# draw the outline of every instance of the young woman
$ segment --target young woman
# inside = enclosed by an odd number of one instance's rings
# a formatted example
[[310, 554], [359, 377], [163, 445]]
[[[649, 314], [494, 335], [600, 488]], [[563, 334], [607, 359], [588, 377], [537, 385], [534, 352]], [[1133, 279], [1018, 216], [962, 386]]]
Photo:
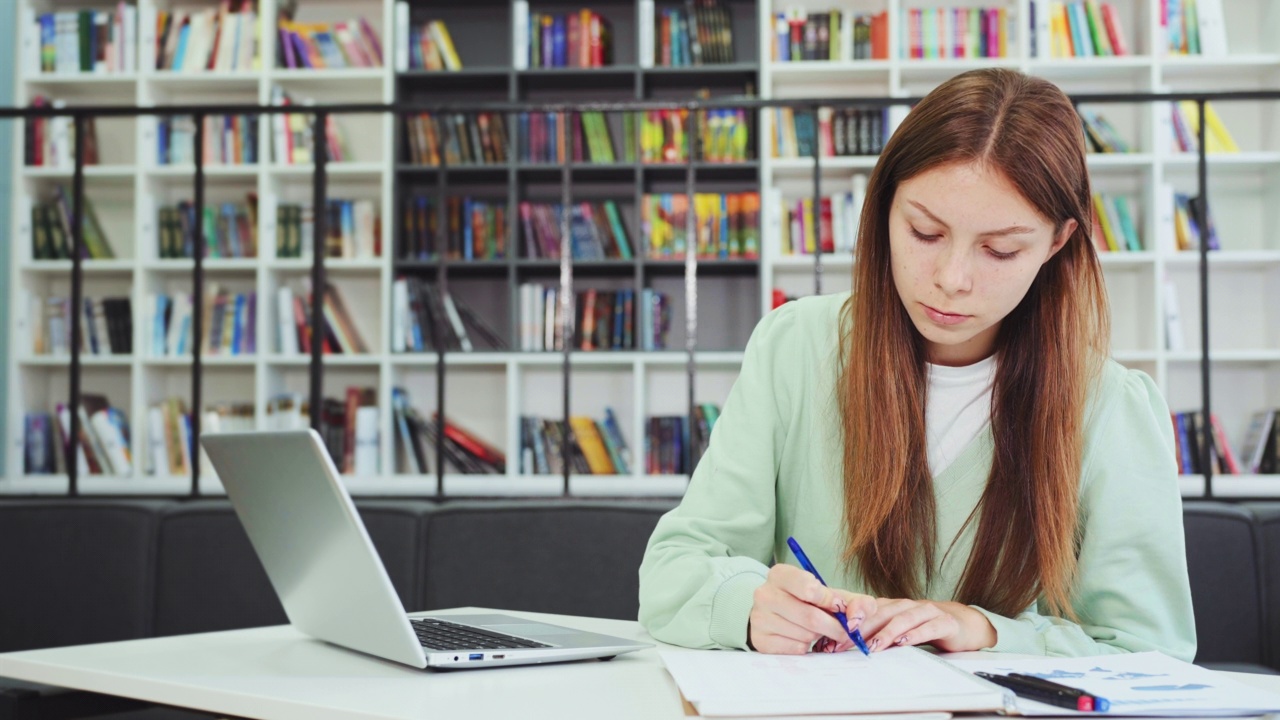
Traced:
[[[1108, 359], [1109, 318], [1104, 281], [1090, 238], [1092, 209], [1081, 124], [1068, 98], [1049, 82], [1005, 69], [967, 72], [941, 85], [914, 107], [887, 144], [872, 175], [861, 220], [851, 294], [807, 298], [781, 306], [761, 320], [748, 343], [741, 370], [682, 503], [659, 521], [640, 567], [640, 621], [657, 640], [695, 648], [740, 648], [772, 653], [848, 650], [852, 644], [832, 612], [842, 610], [874, 650], [928, 643], [943, 651], [991, 650], [1050, 655], [1083, 655], [1154, 649], [1190, 661], [1196, 649], [1170, 412], [1150, 377]], [[794, 535], [831, 588], [801, 569], [785, 542]]]

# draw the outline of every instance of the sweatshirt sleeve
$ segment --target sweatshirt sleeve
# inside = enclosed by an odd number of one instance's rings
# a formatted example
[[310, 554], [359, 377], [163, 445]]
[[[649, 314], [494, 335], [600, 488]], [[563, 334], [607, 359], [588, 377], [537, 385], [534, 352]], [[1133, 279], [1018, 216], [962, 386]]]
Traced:
[[1088, 430], [1093, 439], [1083, 467], [1081, 513], [1082, 534], [1072, 603], [1080, 623], [1044, 614], [1041, 606], [1010, 619], [979, 608], [997, 630], [998, 643], [988, 650], [1052, 656], [1079, 656], [1155, 650], [1191, 662], [1197, 649], [1187, 565], [1173, 433], [1168, 407], [1149, 376], [1137, 370], [1126, 371], [1096, 426]]
[[786, 344], [779, 339], [794, 319], [791, 302], [767, 314], [754, 330], [745, 350], [742, 366], [713, 429], [707, 450], [696, 468], [682, 502], [659, 520], [647, 547], [639, 572], [639, 621], [657, 641], [698, 649], [747, 649], [747, 625], [755, 589], [764, 583], [772, 559], [775, 524], [775, 488], [786, 430], [783, 420], [790, 406], [786, 379], [776, 370], [785, 366], [778, 357]]

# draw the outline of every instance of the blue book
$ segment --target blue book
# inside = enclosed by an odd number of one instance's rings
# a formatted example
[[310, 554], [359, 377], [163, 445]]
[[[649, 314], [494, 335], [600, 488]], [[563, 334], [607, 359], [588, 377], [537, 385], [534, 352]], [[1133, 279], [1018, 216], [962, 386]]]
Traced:
[[619, 474], [629, 474], [630, 459], [627, 450], [627, 446], [612, 408], [605, 407], [605, 420], [602, 424], [607, 442], [606, 445], [616, 469]]
[[535, 469], [537, 474], [549, 474], [550, 470], [545, 449], [545, 435], [538, 419], [531, 417], [524, 417], [521, 422], [527, 423], [530, 440], [530, 444], [533, 446], [535, 461]]
[[464, 259], [470, 261], [474, 259], [473, 247], [474, 231], [472, 220], [473, 201], [469, 197], [463, 199], [463, 216], [462, 220], [463, 234], [463, 249]]
[[622, 291], [618, 291], [614, 293], [614, 298], [612, 314], [613, 324], [611, 336], [611, 349], [625, 349], [622, 344], [624, 320], [624, 295]]
[[178, 45], [175, 53], [171, 70], [182, 69], [190, 33], [190, 25], [184, 24], [180, 30], [179, 35]]
[[236, 355], [240, 354], [240, 350], [245, 328], [246, 312], [246, 303], [247, 297], [243, 294], [237, 294], [235, 298], [235, 309], [232, 322], [233, 326], [233, 334], [231, 348], [231, 354]]
[[729, 257], [729, 214], [727, 204], [727, 196], [723, 193], [719, 195], [720, 211], [719, 246], [719, 256], [722, 260]]
[[88, 55], [81, 58], [81, 70], [87, 72], [94, 71], [95, 60], [98, 56], [98, 37], [96, 21], [98, 13], [90, 10], [80, 12], [80, 31], [82, 36], [87, 36]]
[[554, 34], [553, 23], [542, 23], [540, 27], [540, 46], [542, 58], [542, 67], [551, 67], [555, 65], [554, 61], [555, 57], [553, 40]]
[[169, 156], [168, 149], [170, 129], [170, 118], [161, 118], [157, 125], [157, 164], [161, 165], [165, 165], [169, 164]]
[[188, 345], [191, 329], [192, 316], [188, 313], [182, 319], [182, 325], [175, 353], [180, 356], [188, 353]]
[[56, 72], [56, 28], [54, 15], [46, 13], [40, 16], [41, 44], [41, 70], [45, 72]]
[[567, 67], [568, 61], [566, 35], [566, 21], [565, 16], [561, 15], [554, 18], [552, 31], [553, 33], [553, 65], [556, 67]]
[[1090, 57], [1095, 54], [1092, 47], [1092, 39], [1089, 34], [1087, 20], [1084, 6], [1082, 2], [1076, 2], [1068, 5], [1070, 16], [1070, 24], [1076, 57]]
[[165, 353], [166, 327], [166, 317], [170, 302], [168, 296], [164, 295], [156, 295], [155, 317], [153, 319], [153, 337], [152, 341], [153, 355], [162, 357]]
[[350, 200], [343, 200], [340, 205], [342, 234], [345, 240], [350, 241], [354, 246], [356, 235], [356, 227], [354, 215], [354, 201]]

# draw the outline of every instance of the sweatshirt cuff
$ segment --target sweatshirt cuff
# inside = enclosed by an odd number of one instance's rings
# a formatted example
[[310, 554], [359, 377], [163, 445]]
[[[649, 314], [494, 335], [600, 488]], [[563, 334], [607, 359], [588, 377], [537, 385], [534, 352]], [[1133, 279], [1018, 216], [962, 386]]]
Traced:
[[747, 626], [754, 599], [754, 590], [765, 583], [766, 577], [752, 572], [743, 572], [726, 579], [717, 589], [712, 602], [709, 635], [713, 642], [724, 647], [747, 650]]
[[980, 612], [990, 621], [996, 632], [997, 640], [995, 645], [984, 650], [990, 652], [1001, 652], [1037, 655], [1046, 655], [1046, 649], [1043, 637], [1031, 623], [993, 613], [983, 608], [971, 605], [970, 607]]

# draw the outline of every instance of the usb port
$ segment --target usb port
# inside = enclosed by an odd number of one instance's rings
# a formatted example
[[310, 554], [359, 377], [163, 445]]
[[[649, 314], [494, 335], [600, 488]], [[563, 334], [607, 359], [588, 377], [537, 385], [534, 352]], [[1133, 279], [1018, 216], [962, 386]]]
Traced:
[[496, 654], [491, 656], [491, 659], [496, 660], [500, 660], [505, 658], [505, 655], [501, 654]]
[[473, 653], [469, 655], [469, 660], [472, 661], [483, 660], [483, 653]]

